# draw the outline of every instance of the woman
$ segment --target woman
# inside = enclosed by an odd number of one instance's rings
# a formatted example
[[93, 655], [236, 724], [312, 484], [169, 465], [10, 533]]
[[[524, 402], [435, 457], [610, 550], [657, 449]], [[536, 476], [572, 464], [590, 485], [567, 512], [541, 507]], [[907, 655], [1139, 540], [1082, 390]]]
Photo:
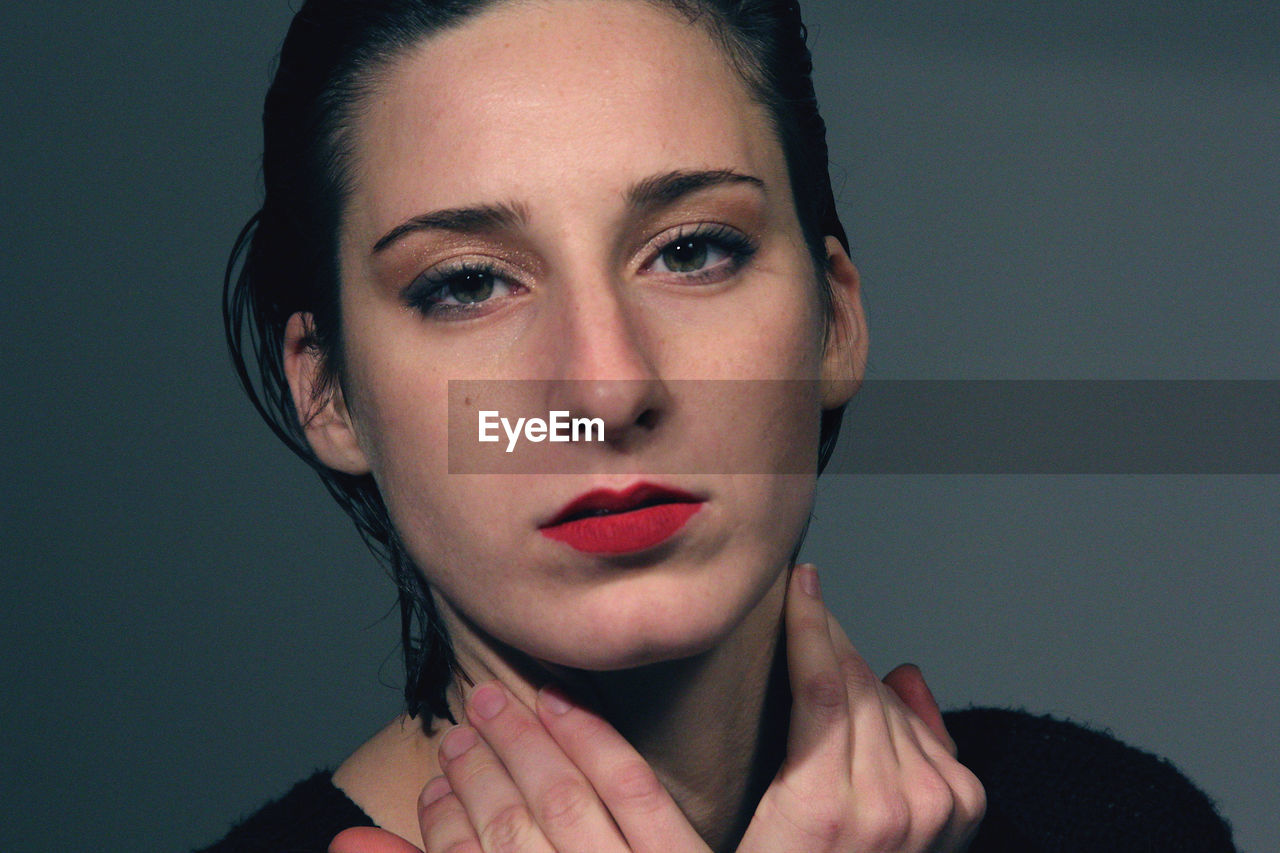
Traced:
[[[1086, 732], [1027, 718], [960, 717], [960, 757], [917, 671], [908, 667], [876, 680], [822, 605], [813, 567], [793, 567], [820, 470], [863, 371], [868, 343], [857, 278], [835, 211], [799, 12], [791, 3], [552, 0], [542, 3], [327, 2], [307, 2], [294, 20], [266, 106], [265, 206], [242, 239], [245, 263], [227, 304], [233, 349], [248, 324], [264, 387], [257, 404], [286, 442], [313, 464], [370, 541], [387, 555], [401, 586], [409, 709], [328, 776], [317, 777], [241, 827], [216, 849], [321, 849], [345, 825], [376, 824], [340, 835], [332, 850], [940, 850], [1077, 848], [1103, 820], [1114, 841], [1168, 833], [1201, 849], [1230, 849], [1229, 836], [1201, 795], [1155, 761]], [[1030, 742], [1062, 745], [1036, 768], [1061, 781], [1073, 771], [1053, 757], [1118, 748], [1107, 772], [1156, 779], [1160, 806], [1120, 820], [1084, 809], [1055, 819], [1050, 788], [1027, 799], [1023, 775], [976, 776], [962, 761], [986, 764], [993, 752], [967, 748], [1023, 727]], [[597, 439], [554, 443], [509, 428], [506, 444], [482, 441], [486, 416], [508, 425], [561, 413], [599, 427]], [[1017, 789], [1024, 802], [1006, 812], [1006, 793]]]

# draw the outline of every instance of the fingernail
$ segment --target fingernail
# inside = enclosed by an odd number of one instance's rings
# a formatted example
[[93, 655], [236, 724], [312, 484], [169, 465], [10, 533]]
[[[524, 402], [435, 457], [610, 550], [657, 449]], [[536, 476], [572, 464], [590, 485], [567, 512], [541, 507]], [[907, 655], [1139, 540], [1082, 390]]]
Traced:
[[447, 779], [442, 776], [438, 776], [429, 781], [420, 793], [419, 804], [419, 809], [425, 809], [442, 798], [452, 790]]
[[475, 690], [469, 701], [470, 706], [482, 720], [490, 720], [498, 714], [506, 706], [506, 698], [501, 687], [495, 684], [486, 684]]
[[476, 744], [478, 739], [475, 730], [466, 726], [459, 726], [450, 730], [444, 735], [441, 745], [441, 753], [446, 761], [452, 761], [460, 756]]
[[821, 599], [821, 590], [817, 572], [815, 567], [811, 564], [803, 564], [796, 567], [796, 571], [800, 573], [799, 581], [803, 591], [814, 598]]
[[557, 687], [548, 685], [543, 687], [539, 692], [539, 702], [554, 715], [563, 715], [572, 709], [572, 705], [565, 694]]

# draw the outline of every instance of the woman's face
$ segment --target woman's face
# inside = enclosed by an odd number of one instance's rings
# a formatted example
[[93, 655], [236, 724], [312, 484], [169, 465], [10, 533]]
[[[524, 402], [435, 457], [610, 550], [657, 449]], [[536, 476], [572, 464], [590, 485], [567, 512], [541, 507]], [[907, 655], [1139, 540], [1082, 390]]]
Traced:
[[[352, 188], [340, 237], [345, 397], [311, 427], [312, 443], [330, 465], [373, 473], [403, 542], [459, 629], [459, 620], [541, 660], [585, 669], [610, 669], [696, 654], [725, 639], [779, 583], [811, 507], [821, 408], [844, 401], [815, 380], [850, 375], [849, 350], [823, 352], [825, 324], [812, 263], [795, 215], [784, 156], [767, 117], [707, 32], [647, 3], [556, 1], [501, 5], [420, 44], [378, 77], [355, 124]], [[605, 441], [520, 445], [526, 468], [505, 455], [506, 432], [495, 445], [478, 441], [481, 408], [509, 418], [559, 410], [604, 422]], [[572, 500], [595, 490], [622, 492], [642, 481], [660, 490], [630, 494], [604, 521], [552, 524]], [[837, 305], [860, 325], [853, 269], [837, 285]], [[646, 497], [669, 505], [621, 515]], [[477, 473], [489, 460], [503, 464], [505, 473]]]

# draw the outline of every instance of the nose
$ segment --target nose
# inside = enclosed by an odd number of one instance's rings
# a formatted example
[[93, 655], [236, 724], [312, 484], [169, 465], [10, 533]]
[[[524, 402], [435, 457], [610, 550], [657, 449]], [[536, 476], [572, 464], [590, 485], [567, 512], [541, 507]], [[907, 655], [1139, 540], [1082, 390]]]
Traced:
[[598, 283], [591, 286], [565, 286], [561, 292], [567, 294], [558, 314], [555, 332], [554, 380], [550, 384], [550, 409], [569, 410], [571, 417], [599, 418], [603, 421], [605, 442], [616, 446], [634, 444], [655, 429], [666, 413], [671, 399], [658, 371], [656, 328], [645, 318], [642, 306], [636, 305], [616, 286]]

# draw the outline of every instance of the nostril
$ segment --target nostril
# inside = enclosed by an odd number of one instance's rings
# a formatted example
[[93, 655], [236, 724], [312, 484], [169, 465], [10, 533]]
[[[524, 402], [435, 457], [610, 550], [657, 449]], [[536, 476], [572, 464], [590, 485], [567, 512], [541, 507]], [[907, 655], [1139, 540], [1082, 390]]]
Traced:
[[641, 413], [635, 422], [639, 426], [648, 429], [654, 428], [657, 424], [659, 417], [658, 411], [653, 408], [648, 408]]

